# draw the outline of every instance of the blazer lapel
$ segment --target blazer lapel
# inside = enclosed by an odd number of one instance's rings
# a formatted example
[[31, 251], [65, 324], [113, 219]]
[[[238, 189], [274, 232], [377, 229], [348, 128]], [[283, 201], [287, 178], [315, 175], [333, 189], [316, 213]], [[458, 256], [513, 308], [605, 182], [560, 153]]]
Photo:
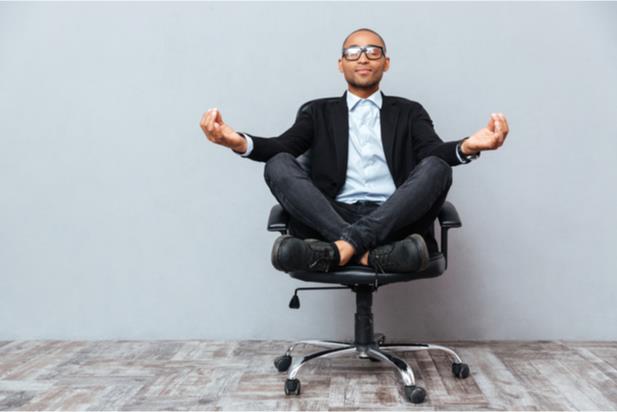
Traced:
[[394, 100], [385, 95], [381, 92], [383, 100], [382, 101], [382, 106], [380, 115], [381, 131], [381, 136], [385, 157], [391, 173], [394, 177], [393, 170], [394, 170], [393, 163], [393, 153], [396, 127], [399, 113], [399, 109]]
[[333, 122], [336, 156], [336, 163], [338, 178], [344, 182], [346, 177], [348, 154], [349, 130], [349, 116], [346, 98], [346, 90], [341, 97], [334, 104]]

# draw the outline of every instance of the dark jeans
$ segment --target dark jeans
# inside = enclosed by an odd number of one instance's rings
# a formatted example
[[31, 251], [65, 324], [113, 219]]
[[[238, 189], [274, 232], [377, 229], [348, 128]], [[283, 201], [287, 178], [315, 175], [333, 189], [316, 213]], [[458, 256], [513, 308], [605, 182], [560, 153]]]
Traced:
[[448, 163], [435, 156], [426, 157], [413, 169], [407, 178], [383, 204], [372, 202], [343, 203], [326, 197], [313, 183], [310, 176], [293, 155], [286, 153], [279, 153], [266, 162], [264, 173], [265, 180], [274, 196], [285, 210], [290, 214], [289, 234], [301, 238], [314, 238], [333, 242], [340, 239], [348, 241], [356, 250], [356, 257], [362, 256], [365, 252], [383, 244], [402, 239], [413, 233], [419, 233], [426, 239], [430, 252], [437, 249], [433, 233], [433, 224], [445, 199], [452, 182], [452, 169]]

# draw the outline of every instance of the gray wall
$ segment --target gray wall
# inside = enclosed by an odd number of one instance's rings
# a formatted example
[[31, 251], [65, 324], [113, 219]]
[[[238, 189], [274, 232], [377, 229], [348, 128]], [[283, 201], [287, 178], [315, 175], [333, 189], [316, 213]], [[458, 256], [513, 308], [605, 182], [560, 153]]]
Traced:
[[512, 131], [500, 151], [484, 153], [479, 161], [455, 168], [455, 180], [449, 199], [457, 205], [465, 226], [451, 233], [451, 268], [440, 278], [393, 285], [380, 289], [375, 296], [377, 329], [396, 339], [617, 339], [617, 281], [615, 260], [617, 120], [617, 3], [183, 3], [78, 3], [0, 4], [0, 14], [0, 339], [190, 339], [267, 339], [315, 337], [348, 338], [353, 334], [354, 297], [348, 290], [303, 294], [301, 311], [289, 311], [287, 304], [294, 287], [309, 286], [271, 268], [269, 255], [275, 235], [264, 230], [268, 211], [275, 200], [262, 180], [263, 164], [242, 158], [206, 140], [198, 125], [202, 112], [217, 106], [231, 127], [261, 136], [277, 136], [292, 124], [298, 107], [309, 99], [341, 95], [347, 86], [336, 66], [341, 40], [353, 29], [368, 25], [385, 37], [392, 64], [381, 85], [383, 92], [419, 101], [428, 109], [443, 140], [459, 139], [485, 126], [492, 111], [507, 114]]

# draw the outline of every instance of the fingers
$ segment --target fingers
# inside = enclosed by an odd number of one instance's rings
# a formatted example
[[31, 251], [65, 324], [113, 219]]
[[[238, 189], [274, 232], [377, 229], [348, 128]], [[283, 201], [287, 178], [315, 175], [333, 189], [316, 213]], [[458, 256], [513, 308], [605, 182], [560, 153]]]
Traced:
[[496, 149], [503, 145], [505, 138], [505, 124], [503, 121], [503, 114], [499, 113], [493, 113], [491, 117], [495, 119], [495, 130], [493, 138], [492, 149]]
[[507, 134], [508, 134], [509, 130], [509, 126], [506, 118], [504, 114], [503, 116], [503, 113], [500, 113], [503, 126], [504, 134], [504, 139]]
[[495, 129], [491, 144], [491, 149], [497, 149], [502, 143], [502, 136], [503, 136], [501, 119], [500, 118], [497, 113], [492, 113], [492, 115], [491, 115], [495, 122]]
[[501, 113], [491, 113], [490, 119], [488, 122], [487, 127], [477, 132], [472, 136], [474, 139], [474, 144], [478, 146], [482, 150], [494, 150], [502, 146], [509, 130], [505, 116]]
[[200, 125], [204, 131], [205, 133], [209, 132], [209, 126], [211, 118], [211, 115], [212, 109], [209, 109], [202, 117], [201, 122], [200, 120]]
[[480, 150], [494, 150], [498, 148], [503, 144], [504, 138], [502, 134], [498, 131], [491, 131], [486, 128], [482, 129], [474, 135], [478, 137], [477, 141], [475, 142]]
[[492, 131], [490, 132], [495, 132], [495, 120], [493, 116], [491, 116], [489, 121], [487, 125], [488, 130]]
[[501, 134], [502, 132], [502, 126], [501, 119], [498, 115], [497, 113], [492, 113], [492, 115], [491, 115], [495, 122], [495, 132]]
[[207, 112], [203, 114], [201, 119], [200, 122], [200, 126], [205, 133], [206, 129], [206, 123], [209, 112]]
[[214, 130], [214, 122], [216, 115], [216, 108], [211, 108], [210, 110], [209, 108], [209, 113], [207, 123], [207, 127], [210, 133], [211, 132]]
[[201, 120], [200, 125], [206, 136], [210, 141], [217, 143], [219, 139], [220, 131], [220, 125], [215, 122], [216, 117], [217, 118], [218, 108], [211, 108], [203, 115]]
[[504, 113], [492, 113], [491, 117], [495, 120], [496, 125], [496, 129], [495, 132], [502, 134], [504, 138], [505, 138], [509, 131], [509, 129], [505, 115], [502, 114]]
[[220, 112], [217, 108], [214, 108], [215, 114], [215, 122], [221, 125], [224, 123], [222, 117], [222, 116]]

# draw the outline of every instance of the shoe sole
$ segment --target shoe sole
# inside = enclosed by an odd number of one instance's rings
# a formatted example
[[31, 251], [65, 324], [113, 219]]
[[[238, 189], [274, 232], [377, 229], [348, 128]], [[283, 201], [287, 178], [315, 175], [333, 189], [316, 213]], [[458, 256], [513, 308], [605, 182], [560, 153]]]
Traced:
[[429, 259], [429, 253], [428, 248], [424, 239], [421, 235], [417, 234], [412, 234], [410, 237], [414, 238], [416, 247], [417, 248], [421, 258], [421, 262], [420, 267], [417, 271], [422, 271], [428, 267]]
[[293, 237], [290, 235], [281, 235], [274, 242], [271, 254], [271, 262], [275, 269], [280, 270], [278, 271], [288, 272], [288, 271], [284, 269], [279, 265], [278, 264], [278, 254], [282, 243], [285, 239]]

